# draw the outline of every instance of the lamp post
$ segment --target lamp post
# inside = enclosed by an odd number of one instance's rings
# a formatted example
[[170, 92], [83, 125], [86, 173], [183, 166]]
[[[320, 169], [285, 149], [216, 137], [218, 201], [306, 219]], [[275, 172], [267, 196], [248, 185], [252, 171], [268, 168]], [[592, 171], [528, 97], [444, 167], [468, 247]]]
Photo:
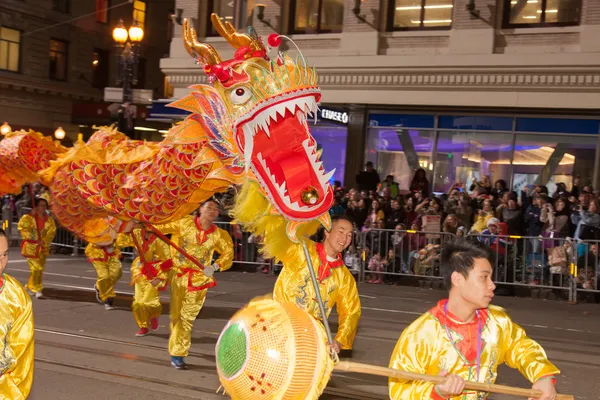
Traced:
[[117, 86], [122, 85], [123, 91], [123, 104], [119, 112], [119, 130], [122, 132], [135, 139], [134, 123], [135, 113], [135, 108], [131, 106], [133, 98], [132, 93], [132, 86], [137, 85], [137, 80], [140, 44], [144, 36], [144, 31], [135, 21], [128, 31], [121, 19], [119, 23], [113, 31], [113, 38], [116, 44], [117, 50], [117, 82]]

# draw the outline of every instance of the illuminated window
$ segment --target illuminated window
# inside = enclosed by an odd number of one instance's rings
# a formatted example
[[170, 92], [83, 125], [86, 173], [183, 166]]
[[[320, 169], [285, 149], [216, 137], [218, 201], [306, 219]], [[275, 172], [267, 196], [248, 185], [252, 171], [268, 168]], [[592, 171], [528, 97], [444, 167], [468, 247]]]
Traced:
[[581, 0], [505, 0], [504, 7], [504, 23], [505, 27], [529, 27], [552, 26], [577, 25], [580, 23], [581, 7]]
[[108, 21], [108, 13], [109, 1], [107, 0], [95, 0], [96, 17], [96, 21], [102, 23], [107, 23]]
[[235, 26], [234, 21], [235, 1], [231, 0], [209, 0], [209, 8], [207, 26], [207, 36], [219, 36], [212, 23], [209, 16], [213, 13], [216, 13], [222, 20], [230, 23]]
[[140, 28], [144, 29], [145, 25], [147, 6], [146, 2], [141, 0], [134, 0], [133, 7], [134, 8], [133, 13], [133, 21], [137, 23]]
[[51, 80], [62, 81], [67, 81], [67, 50], [68, 46], [67, 42], [51, 39], [50, 42], [50, 50], [49, 57], [50, 61], [49, 68], [49, 77]]
[[21, 32], [18, 30], [12, 29], [5, 27], [0, 27], [0, 70], [5, 70], [15, 72], [19, 72], [20, 50], [20, 40]]
[[396, 0], [390, 2], [389, 23], [389, 30], [431, 29], [449, 29], [452, 24], [453, 8], [454, 10], [453, 0]]
[[292, 4], [291, 13], [291, 24], [293, 33], [324, 33], [341, 32], [343, 27], [344, 7], [344, 0], [297, 0]]

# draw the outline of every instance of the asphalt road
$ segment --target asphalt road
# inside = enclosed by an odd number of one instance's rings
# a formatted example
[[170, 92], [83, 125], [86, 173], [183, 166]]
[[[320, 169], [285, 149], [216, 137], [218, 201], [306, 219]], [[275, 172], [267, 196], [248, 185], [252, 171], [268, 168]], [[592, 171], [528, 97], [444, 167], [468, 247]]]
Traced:
[[[137, 328], [130, 310], [133, 288], [129, 286], [129, 265], [124, 263], [124, 276], [118, 284], [117, 310], [107, 311], [96, 302], [94, 293], [95, 271], [85, 259], [65, 256], [50, 256], [44, 278], [46, 299], [33, 299], [36, 328], [36, 364], [34, 385], [30, 399], [38, 400], [123, 399], [224, 399], [216, 394], [219, 384], [215, 369], [214, 348], [219, 333], [229, 318], [250, 299], [270, 292], [277, 277], [256, 273], [229, 271], [218, 273], [218, 286], [210, 290], [204, 307], [194, 326], [191, 353], [187, 360], [190, 366], [189, 371], [178, 371], [171, 367], [166, 349], [168, 338], [168, 294], [163, 295], [163, 312], [158, 333], [142, 338], [134, 337]], [[497, 296], [493, 302], [507, 308], [513, 318], [544, 346], [550, 358], [563, 371], [559, 381], [560, 392], [575, 395], [577, 399], [600, 399], [600, 382], [596, 378], [600, 372], [600, 306], [593, 304], [570, 305], [564, 302]], [[360, 284], [362, 315], [352, 357], [354, 361], [386, 366], [397, 339], [404, 328], [444, 296], [443, 291], [401, 286]], [[387, 399], [386, 379], [363, 375], [335, 373], [322, 399]], [[27, 263], [14, 249], [6, 272], [25, 283], [28, 276]], [[503, 366], [497, 383], [528, 388], [530, 384], [516, 371]], [[489, 399], [510, 399], [515, 397], [496, 395]], [[330, 319], [335, 330], [335, 314]]]

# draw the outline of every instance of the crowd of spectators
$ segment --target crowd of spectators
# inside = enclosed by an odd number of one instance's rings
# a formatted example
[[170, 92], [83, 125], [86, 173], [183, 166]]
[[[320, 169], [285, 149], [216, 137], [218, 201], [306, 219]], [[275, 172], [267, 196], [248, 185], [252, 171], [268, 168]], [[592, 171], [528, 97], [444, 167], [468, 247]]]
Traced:
[[[445, 239], [455, 236], [465, 236], [486, 243], [496, 255], [496, 263], [505, 282], [514, 281], [517, 256], [523, 270], [529, 268], [529, 273], [519, 270], [522, 280], [529, 284], [552, 284], [552, 274], [567, 275], [572, 261], [579, 266], [578, 284], [583, 288], [595, 288], [595, 273], [598, 262], [596, 241], [600, 240], [600, 219], [599, 208], [600, 192], [587, 185], [582, 185], [580, 177], [575, 177], [571, 189], [559, 182], [552, 194], [545, 185], [528, 185], [518, 193], [509, 189], [505, 180], [491, 181], [489, 176], [484, 176], [467, 187], [461, 182], [453, 184], [446, 193], [432, 194], [424, 168], [416, 171], [409, 187], [403, 190], [390, 174], [382, 181], [370, 162], [365, 169], [356, 176], [356, 187], [345, 191], [337, 181], [334, 186], [336, 194], [334, 204], [330, 211], [332, 215], [346, 214], [354, 220], [364, 242], [357, 240], [355, 246], [367, 251], [372, 284], [384, 282], [382, 272], [401, 272], [411, 274], [435, 274], [436, 262], [439, 257], [439, 246]], [[350, 252], [362, 250], [354, 247]]]

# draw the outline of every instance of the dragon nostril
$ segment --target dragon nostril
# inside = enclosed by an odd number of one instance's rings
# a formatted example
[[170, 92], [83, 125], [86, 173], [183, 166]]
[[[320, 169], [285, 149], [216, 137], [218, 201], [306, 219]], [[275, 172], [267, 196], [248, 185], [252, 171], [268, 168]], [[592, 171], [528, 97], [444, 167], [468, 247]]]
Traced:
[[319, 196], [317, 190], [313, 187], [308, 187], [303, 190], [301, 196], [303, 202], [307, 205], [313, 205], [317, 203], [319, 199]]

